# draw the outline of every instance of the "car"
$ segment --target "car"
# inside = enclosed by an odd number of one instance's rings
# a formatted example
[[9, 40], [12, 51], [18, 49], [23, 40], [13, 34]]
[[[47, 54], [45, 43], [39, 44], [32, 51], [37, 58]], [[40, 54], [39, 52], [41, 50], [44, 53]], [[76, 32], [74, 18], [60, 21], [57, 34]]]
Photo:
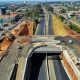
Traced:
[[80, 61], [80, 57], [78, 57], [77, 60]]
[[9, 24], [5, 24], [2, 26], [6, 27], [10, 25]]
[[23, 48], [23, 46], [19, 46], [16, 48], [21, 49]]
[[80, 65], [80, 57], [77, 57], [76, 65]]
[[70, 44], [73, 43], [73, 40], [70, 39], [69, 42]]
[[2, 29], [4, 28], [0, 27], [0, 31], [4, 30]]
[[8, 28], [8, 30], [12, 30], [14, 28]]

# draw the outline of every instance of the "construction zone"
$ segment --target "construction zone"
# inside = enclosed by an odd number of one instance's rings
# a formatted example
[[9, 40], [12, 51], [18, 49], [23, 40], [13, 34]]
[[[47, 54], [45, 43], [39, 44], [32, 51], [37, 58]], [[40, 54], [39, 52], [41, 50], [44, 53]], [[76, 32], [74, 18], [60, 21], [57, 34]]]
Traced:
[[[34, 26], [32, 25], [34, 25], [33, 21], [26, 20], [26, 21], [21, 22], [21, 23], [8, 33], [7, 32], [3, 40], [1, 41], [0, 46], [0, 59], [2, 59], [6, 54], [7, 56], [6, 51], [9, 47], [14, 41], [18, 36], [32, 36], [33, 34], [33, 30]], [[22, 39], [17, 42], [19, 43], [24, 43], [29, 42], [29, 40], [23, 39]]]

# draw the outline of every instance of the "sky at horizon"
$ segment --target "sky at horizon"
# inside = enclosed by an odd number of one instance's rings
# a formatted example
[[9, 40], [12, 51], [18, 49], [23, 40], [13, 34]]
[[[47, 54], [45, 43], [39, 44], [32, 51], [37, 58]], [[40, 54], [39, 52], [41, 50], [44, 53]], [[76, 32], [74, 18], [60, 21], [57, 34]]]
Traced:
[[1, 1], [5, 2], [6, 1], [35, 1], [33, 2], [40, 1], [44, 1], [42, 2], [47, 1], [80, 1], [80, 0], [0, 0]]

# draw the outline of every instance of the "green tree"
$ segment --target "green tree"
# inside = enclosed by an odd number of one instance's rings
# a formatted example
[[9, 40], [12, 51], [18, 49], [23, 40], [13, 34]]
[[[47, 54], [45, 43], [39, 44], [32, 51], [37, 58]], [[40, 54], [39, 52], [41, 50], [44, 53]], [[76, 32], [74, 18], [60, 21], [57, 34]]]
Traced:
[[61, 12], [62, 13], [66, 13], [66, 9], [63, 9], [62, 7]]

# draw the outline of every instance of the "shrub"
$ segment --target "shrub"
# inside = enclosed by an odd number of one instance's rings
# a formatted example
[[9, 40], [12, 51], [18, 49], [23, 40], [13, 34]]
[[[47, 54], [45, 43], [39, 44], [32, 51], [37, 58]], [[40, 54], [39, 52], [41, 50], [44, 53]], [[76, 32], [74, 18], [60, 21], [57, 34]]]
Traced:
[[71, 22], [69, 26], [70, 28], [71, 29], [77, 32], [78, 33], [80, 33], [80, 28], [76, 25], [72, 23]]
[[62, 16], [59, 16], [62, 22], [66, 19]]

